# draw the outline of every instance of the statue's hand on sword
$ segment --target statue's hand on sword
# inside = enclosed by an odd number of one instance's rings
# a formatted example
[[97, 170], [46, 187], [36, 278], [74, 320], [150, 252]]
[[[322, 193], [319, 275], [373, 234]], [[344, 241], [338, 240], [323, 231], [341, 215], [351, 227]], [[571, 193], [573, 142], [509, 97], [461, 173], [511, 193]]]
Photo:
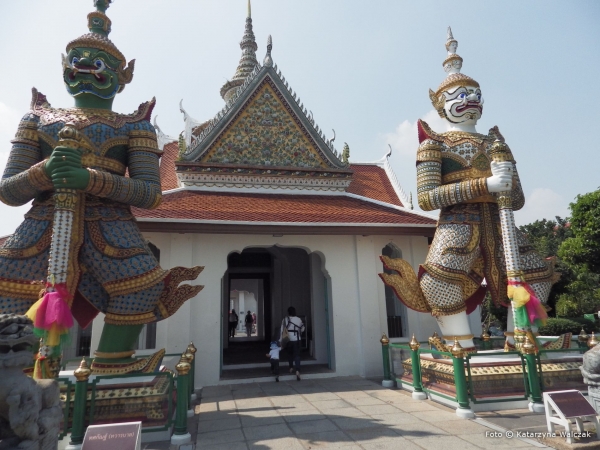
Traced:
[[488, 177], [486, 181], [489, 192], [501, 192], [510, 191], [512, 188], [514, 169], [513, 163], [509, 161], [498, 162], [492, 160], [491, 165], [492, 176]]
[[83, 190], [87, 187], [90, 177], [89, 173], [86, 169], [82, 167], [82, 151], [78, 148], [74, 148], [63, 145], [60, 141], [59, 144], [53, 151], [50, 157], [45, 164], [44, 168], [46, 173], [51, 179], [55, 189], [70, 189]]

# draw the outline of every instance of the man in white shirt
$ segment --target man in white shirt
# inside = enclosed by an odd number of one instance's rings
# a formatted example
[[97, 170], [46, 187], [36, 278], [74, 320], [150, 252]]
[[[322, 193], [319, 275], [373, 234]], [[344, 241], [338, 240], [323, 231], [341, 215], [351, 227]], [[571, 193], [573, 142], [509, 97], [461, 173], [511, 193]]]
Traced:
[[296, 377], [299, 382], [300, 380], [300, 346], [302, 334], [305, 329], [304, 325], [301, 319], [296, 316], [296, 309], [291, 305], [288, 309], [288, 317], [283, 319], [281, 329], [281, 335], [283, 335], [283, 330], [287, 329], [289, 337], [289, 342], [286, 347], [287, 351], [290, 370], [290, 374], [294, 372], [294, 365], [295, 367]]

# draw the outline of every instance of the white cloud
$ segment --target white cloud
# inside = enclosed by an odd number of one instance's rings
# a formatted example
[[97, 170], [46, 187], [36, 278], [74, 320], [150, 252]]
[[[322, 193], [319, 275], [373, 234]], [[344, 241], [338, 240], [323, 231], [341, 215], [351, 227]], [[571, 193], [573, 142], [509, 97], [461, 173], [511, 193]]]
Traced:
[[[386, 147], [391, 144], [392, 150], [392, 155], [390, 159], [390, 163], [398, 179], [399, 183], [407, 194], [412, 193], [416, 193], [416, 171], [415, 166], [417, 149], [419, 145], [418, 136], [417, 120], [413, 121], [405, 120], [399, 124], [393, 132], [382, 134], [381, 137]], [[421, 119], [429, 124], [434, 131], [441, 133], [447, 131], [447, 122], [439, 117], [435, 110], [431, 110]], [[415, 195], [413, 195], [413, 204], [415, 209], [419, 209]], [[434, 215], [438, 214], [433, 212]]]
[[20, 116], [18, 112], [12, 109], [0, 101], [0, 142], [2, 145], [0, 148], [0, 152], [9, 151], [9, 142], [14, 136], [21, 116]]
[[568, 204], [563, 195], [561, 195], [549, 188], [535, 188], [530, 194], [526, 196], [526, 201], [523, 209], [515, 212], [515, 223], [519, 226], [531, 223], [537, 220], [547, 219], [554, 220], [555, 216], [566, 217], [569, 215]]
[[[385, 143], [391, 145], [394, 153], [397, 151], [402, 158], [407, 157], [415, 158], [416, 154], [416, 150], [419, 144], [418, 139], [418, 134], [417, 121], [412, 122], [407, 119], [399, 124], [393, 132], [384, 134]], [[447, 121], [441, 118], [435, 110], [431, 110], [421, 119], [429, 124], [432, 129], [437, 132], [445, 132], [447, 129]]]

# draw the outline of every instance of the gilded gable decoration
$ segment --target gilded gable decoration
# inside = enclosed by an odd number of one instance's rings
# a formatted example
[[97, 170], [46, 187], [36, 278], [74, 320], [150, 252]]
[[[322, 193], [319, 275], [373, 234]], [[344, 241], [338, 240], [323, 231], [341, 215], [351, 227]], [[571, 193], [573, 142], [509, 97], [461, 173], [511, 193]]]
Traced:
[[[352, 172], [349, 168], [349, 160], [334, 148], [335, 132], [333, 138], [327, 138], [299, 97], [293, 90], [273, 61], [271, 53], [273, 45], [270, 35], [263, 64], [252, 61], [253, 69], [236, 78], [238, 87], [228, 89], [225, 106], [212, 119], [201, 124], [195, 121], [193, 129], [187, 113], [182, 110], [186, 119], [186, 129], [181, 139], [179, 158], [176, 162], [178, 177], [182, 186], [245, 187], [344, 190], [351, 183]], [[248, 35], [248, 19], [241, 62], [245, 59], [247, 49], [254, 51], [253, 39]]]

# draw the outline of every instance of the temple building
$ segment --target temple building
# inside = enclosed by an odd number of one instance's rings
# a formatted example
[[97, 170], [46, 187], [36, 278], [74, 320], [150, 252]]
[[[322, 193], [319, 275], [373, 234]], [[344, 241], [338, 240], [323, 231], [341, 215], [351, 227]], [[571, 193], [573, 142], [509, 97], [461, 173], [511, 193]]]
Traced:
[[[258, 368], [268, 376], [265, 356], [270, 341], [278, 337], [280, 325], [289, 306], [294, 306], [307, 327], [302, 339], [302, 369], [314, 376], [376, 376], [382, 373], [380, 337], [386, 332], [391, 338], [405, 338], [413, 334], [424, 340], [436, 326], [432, 317], [406, 309], [377, 276], [383, 270], [379, 254], [403, 258], [416, 268], [424, 261], [437, 221], [428, 214], [413, 211], [410, 197], [403, 191], [388, 162], [389, 154], [373, 162], [351, 161], [347, 144], [340, 153], [334, 146], [334, 138], [327, 138], [275, 64], [270, 36], [264, 59], [259, 64], [249, 9], [241, 45], [242, 55], [233, 78], [220, 87], [225, 106], [213, 118], [203, 123], [194, 119], [182, 108], [185, 128], [178, 138], [170, 138], [157, 127], [161, 149], [162, 204], [155, 210], [133, 209], [140, 227], [163, 268], [206, 266], [196, 282], [205, 287], [173, 316], [146, 329], [139, 348], [166, 348], [167, 353], [182, 352], [191, 340], [197, 345], [199, 362], [195, 383], [200, 386], [253, 377]], [[235, 338], [229, 338], [229, 310], [235, 309], [240, 317]], [[101, 315], [94, 320], [91, 342], [91, 355], [96, 348], [103, 319]], [[246, 310], [256, 315], [249, 339], [243, 324]]]

